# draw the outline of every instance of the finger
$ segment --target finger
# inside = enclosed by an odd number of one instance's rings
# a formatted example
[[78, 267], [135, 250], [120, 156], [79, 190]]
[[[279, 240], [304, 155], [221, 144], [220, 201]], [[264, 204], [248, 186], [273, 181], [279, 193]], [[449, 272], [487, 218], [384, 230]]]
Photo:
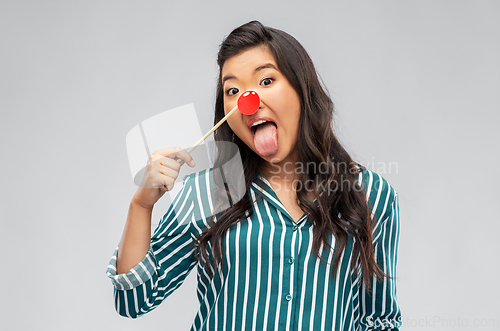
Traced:
[[177, 158], [183, 161], [189, 165], [190, 167], [194, 167], [195, 165], [194, 159], [192, 157], [186, 150], [181, 149], [176, 155]]
[[162, 162], [168, 160], [168, 158], [164, 157], [163, 157], [158, 160], [158, 162], [160, 165], [159, 173], [161, 178], [161, 183], [159, 187], [160, 190], [165, 190], [169, 191], [172, 189], [168, 187], [167, 178], [170, 174], [171, 177], [172, 175], [176, 176], [177, 172], [177, 171], [174, 170], [164, 166]]
[[161, 173], [156, 173], [152, 178], [151, 186], [149, 187], [156, 188], [157, 188], [161, 190], [165, 189], [165, 190], [169, 191], [173, 185], [171, 185], [175, 182], [172, 178]]
[[[162, 165], [160, 168], [159, 172], [162, 174], [175, 179], [178, 177], [179, 173], [179, 169], [174, 169], [167, 165]], [[170, 160], [170, 162], [176, 163], [178, 164], [174, 165], [180, 168], [180, 164], [177, 162], [173, 160]]]
[[174, 159], [176, 158], [183, 161], [189, 165], [189, 166], [194, 167], [195, 163], [191, 155], [185, 150], [179, 147], [174, 147], [176, 148], [169, 148], [161, 150], [155, 151], [156, 152], [161, 155], [167, 157]]
[[171, 157], [171, 155], [182, 149], [179, 147], [168, 147], [170, 148], [161, 149], [153, 151], [152, 155], [155, 155], [167, 157]]
[[167, 191], [168, 191], [172, 190], [175, 183], [175, 179], [171, 177], [164, 175], [162, 175], [163, 184], [162, 184], [165, 189], [166, 187]]
[[175, 160], [171, 158], [167, 157], [162, 157], [159, 161], [160, 167], [166, 167], [171, 169], [177, 172], [179, 172], [180, 168], [181, 168], [181, 164]]
[[161, 175], [162, 179], [162, 182], [163, 188], [167, 188], [167, 176], [165, 174], [164, 168], [163, 166], [161, 167], [162, 171]]
[[174, 156], [169, 156], [174, 154], [177, 149], [179, 149], [179, 147], [173, 147], [154, 151], [153, 152], [148, 158], [147, 163], [148, 166], [153, 167], [158, 164], [158, 161], [163, 158], [166, 157], [174, 158]]

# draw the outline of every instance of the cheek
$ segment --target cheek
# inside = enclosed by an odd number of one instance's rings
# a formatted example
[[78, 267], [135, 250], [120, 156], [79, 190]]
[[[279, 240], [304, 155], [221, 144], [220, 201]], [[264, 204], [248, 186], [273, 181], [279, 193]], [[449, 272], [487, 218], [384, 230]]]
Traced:
[[293, 89], [284, 87], [278, 94], [280, 97], [274, 99], [275, 109], [280, 112], [280, 115], [286, 117], [290, 121], [294, 121], [300, 117], [300, 109], [301, 109], [299, 97]]
[[226, 121], [227, 123], [233, 131], [235, 131], [236, 123], [234, 116], [230, 116]]
[[289, 134], [296, 134], [299, 126], [300, 116], [301, 111], [299, 103], [291, 102], [287, 102], [283, 102], [280, 115], [283, 120], [287, 130]]
[[241, 118], [235, 117], [239, 114], [233, 114], [227, 120], [227, 122], [231, 129], [234, 133], [241, 137], [241, 136], [243, 133], [244, 128], [244, 124]]
[[294, 112], [290, 112], [287, 123], [286, 122], [287, 128], [287, 134], [289, 137], [291, 143], [293, 144], [295, 143], [298, 136], [299, 125], [300, 117], [300, 111], [296, 112], [295, 110]]

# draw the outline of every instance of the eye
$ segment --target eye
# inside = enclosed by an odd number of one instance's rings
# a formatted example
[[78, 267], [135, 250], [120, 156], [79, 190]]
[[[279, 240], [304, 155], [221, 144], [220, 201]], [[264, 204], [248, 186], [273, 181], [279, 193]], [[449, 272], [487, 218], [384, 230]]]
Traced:
[[264, 78], [261, 82], [260, 84], [264, 86], [267, 86], [271, 84], [274, 80], [273, 78]]
[[227, 90], [226, 93], [227, 95], [231, 96], [235, 95], [240, 91], [236, 88], [231, 88]]

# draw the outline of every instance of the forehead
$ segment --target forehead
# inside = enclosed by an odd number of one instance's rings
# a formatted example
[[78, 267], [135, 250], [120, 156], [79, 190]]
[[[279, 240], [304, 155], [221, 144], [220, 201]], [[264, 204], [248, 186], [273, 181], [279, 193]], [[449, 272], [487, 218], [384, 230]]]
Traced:
[[276, 62], [272, 53], [267, 46], [262, 45], [248, 49], [226, 60], [221, 70], [222, 76], [231, 75], [238, 75], [238, 73], [242, 74], [246, 72], [253, 72], [256, 67], [263, 65], [261, 64], [270, 63], [277, 67]]

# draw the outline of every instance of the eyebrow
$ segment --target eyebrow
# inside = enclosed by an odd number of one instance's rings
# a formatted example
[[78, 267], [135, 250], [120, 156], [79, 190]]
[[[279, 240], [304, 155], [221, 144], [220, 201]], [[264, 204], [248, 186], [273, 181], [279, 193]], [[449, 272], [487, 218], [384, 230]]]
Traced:
[[[274, 65], [270, 63], [266, 63], [266, 64], [259, 66], [254, 70], [254, 74], [255, 73], [261, 70], [268, 68], [274, 69], [278, 71], [278, 70]], [[230, 76], [224, 76], [222, 80], [222, 85], [224, 85], [224, 84], [227, 80], [236, 79], [236, 77], [232, 75], [228, 75]]]

